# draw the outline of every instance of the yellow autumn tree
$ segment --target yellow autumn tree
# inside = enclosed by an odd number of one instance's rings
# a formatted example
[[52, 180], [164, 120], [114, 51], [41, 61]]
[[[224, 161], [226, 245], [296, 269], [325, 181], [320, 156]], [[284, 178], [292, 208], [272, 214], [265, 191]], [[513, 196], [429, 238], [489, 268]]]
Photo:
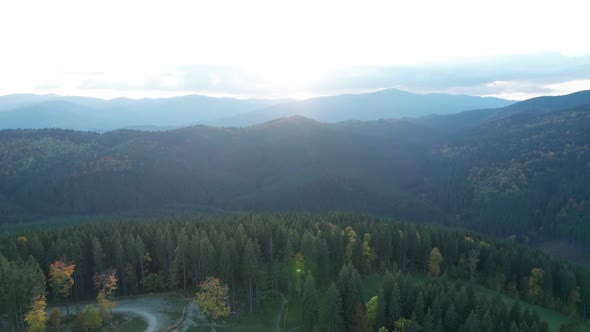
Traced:
[[345, 255], [346, 263], [348, 263], [352, 262], [353, 254], [356, 243], [357, 238], [357, 234], [355, 230], [352, 227], [348, 226], [345, 230], [345, 236], [346, 234], [347, 242], [345, 248]]
[[95, 286], [99, 291], [97, 296], [97, 300], [101, 317], [103, 320], [112, 322], [112, 309], [116, 306], [116, 302], [113, 300], [114, 294], [117, 288], [117, 284], [118, 280], [116, 276], [116, 268], [106, 272], [96, 274], [94, 278]]
[[67, 315], [69, 315], [69, 309], [68, 298], [71, 292], [71, 289], [74, 283], [72, 276], [75, 270], [75, 266], [72, 261], [68, 263], [57, 260], [50, 265], [49, 273], [50, 279], [49, 281], [52, 288], [57, 295], [64, 298], [66, 301], [66, 307]]
[[577, 305], [582, 301], [581, 295], [581, 291], [580, 287], [576, 287], [570, 292], [568, 303], [569, 301], [569, 307], [571, 312], [574, 313], [576, 310]]
[[29, 312], [25, 316], [25, 321], [29, 327], [28, 331], [33, 332], [42, 332], [46, 331], [46, 323], [47, 317], [45, 307], [46, 309], [46, 299], [44, 293], [35, 297], [32, 304]]
[[530, 297], [537, 299], [543, 296], [542, 295], [543, 290], [541, 285], [544, 277], [544, 271], [540, 268], [533, 268], [531, 271], [530, 276], [528, 280], [528, 293]]
[[215, 331], [215, 321], [219, 318], [228, 316], [230, 312], [228, 301], [228, 286], [219, 282], [219, 278], [208, 278], [200, 284], [200, 289], [194, 300], [202, 311], [207, 315], [210, 320], [211, 331]]
[[440, 264], [443, 260], [443, 256], [442, 255], [437, 247], [436, 247], [431, 250], [431, 251], [428, 264], [428, 268], [431, 275], [437, 277], [440, 273]]
[[409, 328], [412, 323], [412, 321], [403, 317], [398, 320], [394, 322], [393, 327], [393, 332], [405, 332], [409, 331]]
[[371, 270], [372, 265], [375, 258], [375, 255], [373, 249], [372, 250], [371, 245], [372, 235], [369, 233], [365, 233], [363, 237], [362, 249], [363, 261], [363, 271], [368, 274]]

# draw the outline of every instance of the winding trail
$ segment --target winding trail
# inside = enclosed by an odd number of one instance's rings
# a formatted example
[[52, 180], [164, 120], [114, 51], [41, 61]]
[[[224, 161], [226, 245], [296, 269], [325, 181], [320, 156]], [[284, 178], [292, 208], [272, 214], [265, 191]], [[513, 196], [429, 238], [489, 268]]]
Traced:
[[139, 316], [146, 321], [147, 327], [144, 332], [158, 332], [161, 328], [157, 318], [151, 313], [141, 308], [136, 307], [128, 305], [128, 306], [123, 305], [119, 305], [113, 309], [113, 313], [130, 313]]
[[276, 330], [277, 332], [281, 332], [280, 323], [281, 319], [283, 316], [285, 308], [288, 303], [288, 300], [285, 296], [285, 295], [280, 292], [277, 291], [276, 293], [281, 296], [282, 300], [281, 308], [278, 314], [276, 326]]
[[129, 298], [118, 300], [117, 305], [112, 311], [116, 313], [128, 313], [136, 315], [145, 320], [148, 326], [144, 332], [155, 332], [163, 330], [170, 324], [171, 320], [170, 315], [165, 313], [170, 308], [171, 304], [164, 298], [147, 296], [146, 297], [136, 298]]

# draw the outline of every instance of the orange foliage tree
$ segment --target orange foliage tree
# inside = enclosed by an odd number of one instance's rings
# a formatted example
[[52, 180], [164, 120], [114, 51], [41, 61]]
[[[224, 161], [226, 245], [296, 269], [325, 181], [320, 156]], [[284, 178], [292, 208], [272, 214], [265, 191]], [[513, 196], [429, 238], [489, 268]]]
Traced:
[[95, 286], [99, 291], [97, 297], [98, 305], [100, 309], [100, 313], [103, 320], [107, 320], [112, 322], [112, 309], [116, 306], [116, 302], [113, 300], [114, 294], [117, 288], [118, 280], [116, 276], [116, 269], [111, 269], [113, 270], [95, 274], [94, 279]]
[[228, 286], [219, 282], [219, 278], [208, 278], [200, 284], [200, 290], [196, 295], [195, 301], [201, 309], [210, 319], [211, 331], [215, 331], [215, 320], [221, 317], [227, 317], [230, 312], [228, 301]]
[[74, 283], [72, 276], [75, 270], [75, 266], [72, 261], [68, 263], [57, 260], [50, 265], [49, 273], [51, 286], [57, 296], [63, 297], [66, 301], [66, 305], [67, 315], [69, 315], [69, 309], [68, 298], [71, 293], [71, 289]]

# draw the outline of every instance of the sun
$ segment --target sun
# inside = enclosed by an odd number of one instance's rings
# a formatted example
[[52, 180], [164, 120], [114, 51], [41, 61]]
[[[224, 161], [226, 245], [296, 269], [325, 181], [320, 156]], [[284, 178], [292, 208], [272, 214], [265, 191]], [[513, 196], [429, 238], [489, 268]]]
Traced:
[[256, 78], [256, 82], [261, 85], [257, 88], [263, 88], [268, 91], [272, 91], [281, 96], [294, 99], [306, 99], [317, 95], [318, 84], [328, 76], [329, 68], [312, 63], [294, 59], [288, 61], [277, 61], [269, 63], [250, 65], [246, 67], [248, 73]]

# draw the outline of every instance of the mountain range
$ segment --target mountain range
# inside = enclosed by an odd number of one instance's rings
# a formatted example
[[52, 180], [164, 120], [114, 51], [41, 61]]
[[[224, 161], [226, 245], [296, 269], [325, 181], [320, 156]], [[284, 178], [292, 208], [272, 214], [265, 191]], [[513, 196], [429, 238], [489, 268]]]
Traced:
[[416, 119], [353, 121], [326, 123], [300, 116], [282, 118], [249, 127], [217, 127], [200, 125], [159, 132], [120, 130], [102, 133], [54, 129], [0, 131], [0, 213], [2, 222], [9, 223], [56, 216], [193, 211], [213, 213], [220, 211], [320, 211], [341, 210], [391, 216], [410, 221], [436, 222], [504, 235], [518, 235], [524, 242], [545, 239], [565, 239], [587, 243], [590, 238], [590, 191], [586, 185], [590, 180], [590, 92], [580, 92], [565, 96], [532, 99], [504, 107]]
[[305, 100], [278, 100], [218, 98], [195, 95], [156, 99], [132, 99], [120, 98], [107, 100], [85, 97], [49, 95], [10, 95], [0, 97], [0, 129], [18, 128], [23, 129], [56, 128], [104, 132], [109, 130], [127, 128], [154, 130], [162, 130], [198, 124], [238, 127], [259, 124], [278, 118], [299, 115], [325, 122], [336, 122], [348, 120], [370, 120], [409, 117], [417, 117], [430, 114], [447, 114], [476, 109], [506, 106], [514, 102], [495, 98], [437, 94], [420, 95], [392, 89], [372, 93], [354, 94], [313, 98]]

